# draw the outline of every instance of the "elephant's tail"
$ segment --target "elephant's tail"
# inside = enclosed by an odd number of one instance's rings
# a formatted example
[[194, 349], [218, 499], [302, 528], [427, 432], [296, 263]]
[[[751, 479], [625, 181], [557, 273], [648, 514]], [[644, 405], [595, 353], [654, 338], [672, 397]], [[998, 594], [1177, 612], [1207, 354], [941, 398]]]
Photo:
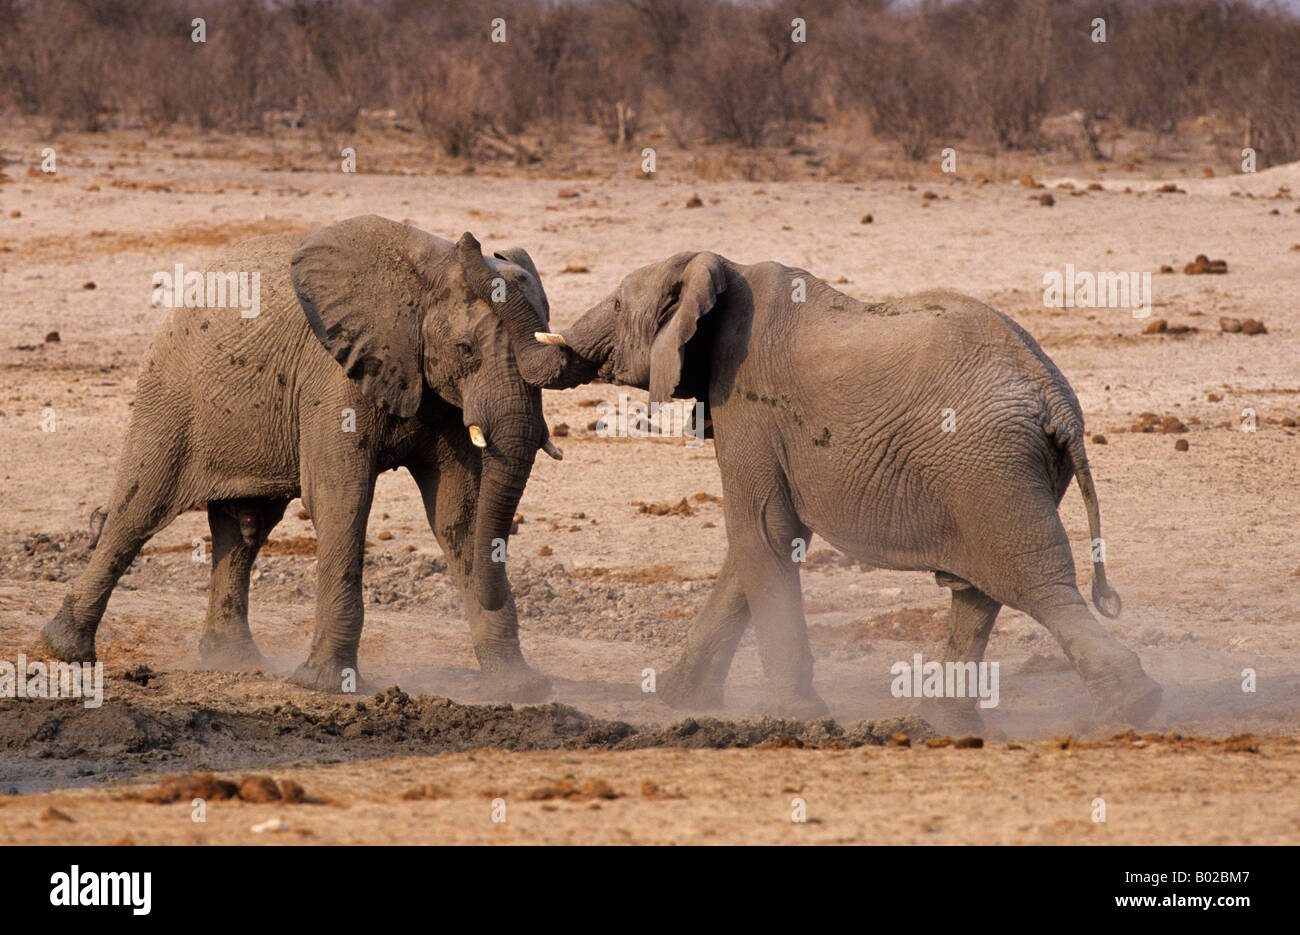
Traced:
[[1065, 445], [1073, 464], [1074, 474], [1086, 507], [1090, 534], [1089, 548], [1094, 576], [1092, 591], [1092, 599], [1099, 612], [1110, 618], [1117, 617], [1122, 609], [1122, 601], [1118, 593], [1107, 584], [1104, 560], [1105, 548], [1100, 529], [1100, 514], [1097, 494], [1085, 451], [1083, 433], [1081, 424], [1075, 431], [1069, 432]]

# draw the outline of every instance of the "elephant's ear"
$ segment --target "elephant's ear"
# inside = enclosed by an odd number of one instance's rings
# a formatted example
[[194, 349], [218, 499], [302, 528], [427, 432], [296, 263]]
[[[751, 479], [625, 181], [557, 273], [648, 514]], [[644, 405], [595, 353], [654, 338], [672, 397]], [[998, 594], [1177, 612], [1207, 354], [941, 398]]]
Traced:
[[[679, 277], [668, 282], [666, 292], [661, 298], [661, 308], [668, 306], [669, 317], [660, 325], [651, 347], [649, 381], [649, 402], [664, 403], [670, 401], [674, 394], [683, 391], [683, 368], [687, 345], [696, 332], [700, 318], [712, 310], [718, 297], [726, 288], [726, 273], [722, 258], [712, 253], [698, 253], [686, 263]], [[674, 309], [672, 298], [675, 291], [677, 295]]]
[[528, 299], [535, 305], [543, 320], [544, 325], [549, 326], [549, 303], [544, 290], [541, 286], [541, 279], [536, 267], [530, 255], [521, 247], [516, 246], [497, 251], [493, 254], [495, 258], [511, 263], [525, 270], [532, 278], [536, 287], [529, 292]]
[[424, 388], [422, 334], [423, 298], [428, 285], [422, 273], [442, 242], [414, 228], [372, 215], [349, 219], [309, 234], [291, 259], [291, 279], [314, 335], [341, 365], [365, 396], [396, 416], [408, 418], [417, 412]]

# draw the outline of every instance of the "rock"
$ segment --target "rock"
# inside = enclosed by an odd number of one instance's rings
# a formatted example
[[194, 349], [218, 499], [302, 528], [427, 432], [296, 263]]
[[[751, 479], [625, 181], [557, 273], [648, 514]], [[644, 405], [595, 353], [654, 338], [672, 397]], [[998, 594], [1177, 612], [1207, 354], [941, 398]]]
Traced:
[[73, 823], [75, 820], [63, 812], [51, 806], [46, 808], [39, 816], [39, 820], [44, 821], [54, 821], [66, 823]]
[[542, 557], [547, 557], [553, 555], [553, 551], [551, 547], [544, 544], [538, 551], [538, 555]]
[[1207, 394], [1207, 401], [1212, 402], [1220, 402], [1223, 398], [1222, 394], [1212, 392]]
[[93, 281], [88, 281], [84, 283], [82, 288], [85, 290], [93, 290], [97, 288], [97, 284]]
[[389, 531], [385, 530], [378, 533], [377, 538], [382, 541], [387, 541], [393, 539], [393, 533]]
[[1171, 274], [1175, 272], [1174, 267], [1170, 265], [1166, 264], [1160, 266], [1159, 273], [1164, 274]]
[[1092, 439], [1092, 443], [1099, 445], [1104, 445], [1108, 444], [1108, 440], [1104, 435], [1100, 434], [1095, 434]]
[[1240, 319], [1224, 316], [1219, 319], [1221, 331], [1225, 333], [1239, 333], [1242, 329], [1242, 323]]
[[1055, 200], [1050, 193], [1045, 193], [1038, 197], [1039, 204], [1046, 207], [1055, 205]]
[[1165, 416], [1160, 423], [1160, 430], [1162, 434], [1179, 433], [1184, 433], [1188, 431], [1186, 425], [1175, 416]]
[[1168, 328], [1168, 323], [1166, 319], [1153, 319], [1143, 330], [1143, 334], [1153, 334], [1165, 332]]
[[985, 746], [982, 738], [974, 736], [966, 736], [959, 739], [954, 742], [954, 748], [959, 749], [981, 749]]
[[862, 217], [860, 224], [869, 224], [873, 223], [873, 215], [869, 213]]
[[1189, 442], [1185, 439], [1178, 439], [1175, 443], [1174, 447], [1176, 451], [1189, 451]]
[[282, 833], [290, 830], [290, 825], [281, 818], [273, 818], [252, 826], [250, 830], [256, 833]]
[[61, 340], [60, 334], [56, 329], [47, 333], [44, 338], [45, 343], [59, 343]]
[[1266, 334], [1267, 330], [1263, 322], [1252, 318], [1249, 318], [1241, 323], [1241, 332], [1247, 335]]
[[701, 207], [704, 203], [698, 194], [695, 194], [686, 202], [685, 207], [689, 209]]
[[559, 438], [567, 437], [569, 434], [569, 426], [565, 423], [558, 423], [552, 427], [551, 432], [552, 436]]

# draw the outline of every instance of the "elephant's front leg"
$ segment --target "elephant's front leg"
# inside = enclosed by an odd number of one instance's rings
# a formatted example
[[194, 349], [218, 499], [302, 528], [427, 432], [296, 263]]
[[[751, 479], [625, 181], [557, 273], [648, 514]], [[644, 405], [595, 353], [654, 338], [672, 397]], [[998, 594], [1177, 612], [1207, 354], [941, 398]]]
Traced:
[[657, 679], [657, 693], [659, 698], [671, 707], [679, 709], [705, 709], [722, 708], [724, 701], [724, 683], [737, 646], [750, 621], [749, 609], [730, 549], [705, 605], [690, 626], [685, 646], [677, 662]]
[[364, 690], [358, 668], [358, 650], [363, 624], [363, 599], [362, 586], [365, 534], [374, 488], [374, 474], [368, 465], [337, 466], [319, 462], [313, 476], [304, 479], [303, 498], [317, 531], [317, 589], [315, 630], [309, 658], [291, 677], [292, 682], [314, 689], [335, 692]]
[[728, 539], [752, 617], [767, 685], [766, 712], [779, 716], [807, 718], [828, 714], [828, 708], [812, 685], [813, 662], [804, 616], [798, 563], [794, 557], [796, 539], [806, 543], [812, 532], [798, 519], [785, 488], [773, 482], [767, 489], [732, 492], [723, 478]]
[[472, 547], [479, 488], [478, 475], [470, 469], [466, 451], [455, 455], [448, 454], [437, 462], [412, 464], [409, 469], [420, 490], [429, 524], [442, 550], [467, 612], [475, 654], [482, 673], [484, 691], [490, 696], [508, 701], [533, 702], [545, 700], [551, 694], [551, 680], [526, 663], [519, 643], [517, 610], [511, 592], [501, 608], [491, 611], [484, 609], [478, 600]]
[[[940, 583], [953, 589], [949, 627], [942, 658], [946, 672], [948, 663], [981, 663], [997, 616], [1002, 605], [967, 583], [948, 575], [936, 576]], [[981, 733], [984, 724], [978, 712], [976, 695], [968, 691], [967, 697], [923, 699], [918, 705], [917, 713], [924, 718], [939, 732], [956, 735]], [[973, 687], [976, 683], [974, 677], [969, 675], [967, 685]]]

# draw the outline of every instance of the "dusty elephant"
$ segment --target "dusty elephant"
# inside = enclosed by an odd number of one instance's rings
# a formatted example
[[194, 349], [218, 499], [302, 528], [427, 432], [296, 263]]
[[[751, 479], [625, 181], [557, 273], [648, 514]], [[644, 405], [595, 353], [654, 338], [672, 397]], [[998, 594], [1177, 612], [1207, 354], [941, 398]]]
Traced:
[[[953, 593], [944, 661], [981, 661], [996, 615], [1004, 604], [1030, 614], [1058, 639], [1102, 713], [1141, 723], [1156, 710], [1162, 693], [1136, 657], [1101, 628], [1077, 588], [1072, 553], [1056, 510], [1073, 476], [1081, 486], [1093, 542], [1100, 541], [1099, 510], [1085, 452], [1081, 407], [1064, 377], [1030, 335], [1005, 315], [957, 293], [934, 290], [889, 303], [867, 304], [840, 293], [805, 271], [770, 262], [746, 266], [703, 252], [681, 254], [638, 270], [563, 334], [539, 333], [539, 341], [572, 349], [574, 359], [554, 387], [570, 386], [596, 377], [649, 390], [650, 405], [690, 396], [705, 402], [723, 485], [729, 550], [712, 593], [690, 630], [682, 657], [658, 682], [659, 696], [676, 707], [716, 707], [737, 641], [753, 619], [772, 711], [804, 716], [822, 713], [804, 621], [796, 543], [814, 531], [846, 554], [878, 568], [931, 571]], [[1103, 557], [1093, 550], [1093, 600], [1107, 616], [1117, 615], [1121, 601], [1106, 583]], [[944, 720], [971, 726], [979, 722], [972, 697], [938, 705]]]
[[516, 613], [502, 561], [498, 560], [538, 448], [559, 456], [547, 435], [538, 385], [556, 377], [566, 352], [539, 344], [532, 336], [550, 312], [531, 258], [517, 248], [486, 259], [468, 232], [455, 244], [381, 217], [363, 216], [322, 228], [303, 239], [281, 235], [254, 239], [229, 250], [209, 267], [209, 277], [236, 270], [260, 276], [260, 305], [253, 316], [238, 308], [212, 307], [210, 278], [204, 305], [174, 309], [156, 336], [139, 379], [136, 400], [99, 543], [43, 636], [51, 651], [63, 660], [94, 660], [96, 631], [112, 589], [144, 543], [182, 512], [206, 501], [212, 540], [210, 601], [199, 653], [204, 667], [248, 668], [261, 662], [246, 619], [249, 576], [254, 559], [292, 497], [301, 496], [317, 530], [318, 585], [314, 636], [309, 658], [291, 677], [301, 685], [339, 692], [347, 669], [355, 673], [363, 616], [361, 581], [365, 531], [376, 475], [405, 466], [419, 486], [426, 514], [468, 609], [474, 647], [489, 691], [506, 698], [535, 699], [548, 692], [549, 681], [526, 664], [519, 648]]

